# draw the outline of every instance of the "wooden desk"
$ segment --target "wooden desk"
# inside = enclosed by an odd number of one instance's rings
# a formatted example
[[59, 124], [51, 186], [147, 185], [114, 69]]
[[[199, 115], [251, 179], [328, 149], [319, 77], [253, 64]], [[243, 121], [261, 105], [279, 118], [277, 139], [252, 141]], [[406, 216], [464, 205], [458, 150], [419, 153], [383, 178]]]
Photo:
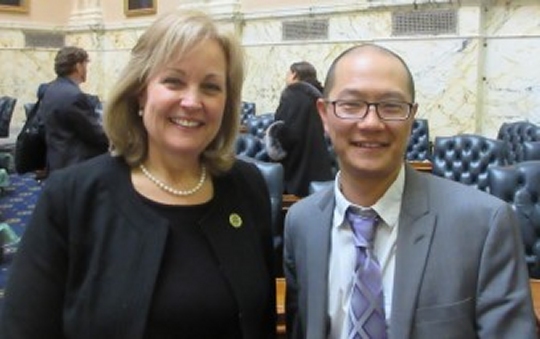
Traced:
[[285, 300], [286, 284], [284, 278], [276, 278], [276, 299], [277, 321], [277, 332], [278, 336], [281, 335], [285, 335], [286, 333], [285, 307]]
[[535, 313], [537, 319], [540, 319], [540, 279], [532, 279], [532, 277], [529, 281], [530, 285], [533, 304], [534, 309]]
[[291, 205], [301, 199], [301, 198], [293, 194], [283, 194], [282, 199], [282, 209], [283, 211], [287, 211]]
[[419, 171], [426, 172], [431, 172], [432, 170], [432, 164], [431, 162], [417, 161], [412, 161], [408, 162], [413, 168]]

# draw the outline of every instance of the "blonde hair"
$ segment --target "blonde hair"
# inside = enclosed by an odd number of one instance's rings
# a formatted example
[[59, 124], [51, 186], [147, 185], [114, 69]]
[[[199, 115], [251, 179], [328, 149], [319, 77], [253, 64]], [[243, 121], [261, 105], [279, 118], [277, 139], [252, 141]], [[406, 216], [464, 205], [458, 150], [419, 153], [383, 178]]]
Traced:
[[110, 140], [112, 155], [122, 156], [130, 166], [136, 166], [146, 159], [148, 137], [147, 132], [138, 113], [140, 109], [138, 97], [147, 85], [148, 79], [164, 65], [184, 54], [204, 40], [213, 40], [219, 43], [226, 57], [227, 69], [227, 95], [222, 123], [216, 136], [202, 153], [201, 160], [212, 174], [219, 174], [229, 169], [234, 161], [234, 144], [238, 133], [242, 86], [244, 78], [244, 59], [242, 49], [237, 39], [232, 33], [222, 32], [207, 14], [197, 11], [176, 10], [160, 17], [144, 32], [131, 52], [131, 58], [119, 78], [106, 102], [104, 117], [104, 128]]

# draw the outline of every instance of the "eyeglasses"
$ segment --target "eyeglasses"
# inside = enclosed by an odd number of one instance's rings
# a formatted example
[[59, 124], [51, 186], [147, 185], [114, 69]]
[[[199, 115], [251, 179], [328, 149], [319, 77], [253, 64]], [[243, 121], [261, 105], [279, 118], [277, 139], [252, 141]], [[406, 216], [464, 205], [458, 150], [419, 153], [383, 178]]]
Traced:
[[335, 100], [325, 102], [332, 105], [334, 113], [338, 118], [350, 120], [361, 120], [365, 118], [369, 111], [370, 106], [374, 106], [376, 113], [380, 120], [387, 121], [400, 121], [407, 120], [411, 113], [413, 107], [412, 103], [400, 101], [392, 101], [370, 102], [359, 100]]

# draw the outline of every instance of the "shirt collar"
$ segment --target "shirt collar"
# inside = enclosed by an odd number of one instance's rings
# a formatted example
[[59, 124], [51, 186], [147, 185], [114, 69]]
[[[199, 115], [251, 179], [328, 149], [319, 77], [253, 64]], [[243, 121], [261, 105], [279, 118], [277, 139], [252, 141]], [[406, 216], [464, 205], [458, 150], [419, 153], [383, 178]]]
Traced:
[[396, 225], [399, 217], [401, 202], [405, 181], [405, 167], [403, 164], [396, 179], [380, 199], [373, 206], [361, 206], [354, 204], [346, 199], [340, 189], [340, 172], [337, 173], [334, 183], [334, 189], [336, 204], [334, 215], [334, 220], [333, 227], [338, 227], [344, 224], [345, 217], [345, 213], [349, 206], [355, 206], [360, 209], [373, 208], [384, 222], [387, 225], [392, 228]]

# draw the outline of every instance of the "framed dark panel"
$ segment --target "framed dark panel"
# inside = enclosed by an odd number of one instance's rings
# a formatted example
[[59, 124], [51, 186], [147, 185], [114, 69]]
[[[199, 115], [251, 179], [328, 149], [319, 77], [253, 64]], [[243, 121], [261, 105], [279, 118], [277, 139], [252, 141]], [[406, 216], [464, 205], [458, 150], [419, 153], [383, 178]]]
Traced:
[[128, 16], [151, 15], [156, 13], [157, 4], [157, 0], [124, 0], [124, 7], [125, 15]]
[[21, 12], [25, 13], [28, 12], [29, 4], [29, 0], [0, 0], [0, 11], [5, 12]]

